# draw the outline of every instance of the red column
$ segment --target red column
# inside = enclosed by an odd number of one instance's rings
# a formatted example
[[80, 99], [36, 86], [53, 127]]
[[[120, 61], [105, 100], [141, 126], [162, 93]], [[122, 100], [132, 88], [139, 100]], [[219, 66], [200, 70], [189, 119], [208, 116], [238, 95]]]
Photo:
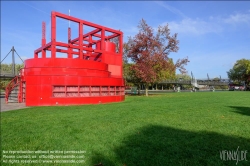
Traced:
[[[123, 34], [122, 31], [119, 37], [119, 53], [122, 57], [123, 55]], [[123, 75], [123, 69], [121, 65], [121, 78]], [[123, 62], [122, 61], [122, 63], [123, 63]]]
[[[88, 35], [89, 41], [88, 39], [89, 45], [89, 46], [87, 47], [92, 48], [92, 35]], [[91, 56], [92, 52], [88, 51], [88, 56]]]
[[[46, 43], [46, 26], [45, 22], [42, 22], [42, 45], [43, 47]], [[42, 58], [46, 58], [46, 51], [44, 48], [42, 51]]]
[[72, 28], [68, 27], [68, 58], [72, 58], [72, 54], [71, 41], [71, 29]]
[[35, 53], [35, 50], [34, 52], [34, 58], [38, 58], [38, 53]]
[[54, 12], [52, 12], [51, 15], [51, 58], [55, 58], [56, 56], [56, 44], [55, 46], [56, 42], [56, 16]]
[[104, 44], [105, 40], [104, 42], [105, 38], [105, 30], [106, 29], [102, 28], [101, 35], [101, 50], [104, 51], [105, 47], [104, 49]]
[[122, 32], [119, 36], [119, 53], [122, 54], [123, 52], [123, 34]]
[[105, 62], [105, 57], [103, 53], [105, 49], [105, 30], [106, 29], [102, 28], [101, 33], [101, 49], [102, 53], [101, 58], [101, 62]]
[[83, 25], [81, 21], [79, 24], [79, 59], [83, 59], [83, 48], [82, 50], [83, 44]]

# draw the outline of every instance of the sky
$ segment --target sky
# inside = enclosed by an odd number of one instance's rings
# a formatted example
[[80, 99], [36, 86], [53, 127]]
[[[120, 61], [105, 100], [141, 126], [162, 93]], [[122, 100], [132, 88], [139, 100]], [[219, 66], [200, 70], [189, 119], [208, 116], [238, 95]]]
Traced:
[[[177, 33], [179, 42], [179, 51], [176, 53], [172, 53], [168, 56], [175, 61], [187, 57], [190, 61], [186, 66], [189, 76], [192, 72], [195, 78], [206, 79], [208, 74], [210, 78], [220, 77], [227, 78], [227, 73], [233, 66], [236, 61], [243, 58], [250, 59], [250, 1], [1, 1], [1, 61], [9, 52], [13, 45], [23, 60], [33, 58], [34, 51], [41, 46], [42, 28], [42, 21], [46, 21], [46, 33], [47, 43], [50, 39], [50, 19], [51, 11], [55, 11], [68, 14], [70, 9], [70, 15], [78, 18], [114, 29], [121, 30], [124, 34], [123, 42], [127, 42], [129, 36], [134, 37], [138, 32], [138, 24], [141, 19], [146, 20], [147, 24], [157, 30], [158, 25], [164, 25], [168, 24], [172, 34]], [[68, 28], [68, 22], [62, 19], [57, 21], [57, 28], [64, 33], [57, 33], [57, 41], [64, 41], [67, 36], [67, 31], [62, 30]], [[11, 54], [6, 58], [2, 63], [11, 63]], [[21, 63], [17, 55], [15, 59], [16, 63]], [[76, 26], [71, 22], [72, 27]]]

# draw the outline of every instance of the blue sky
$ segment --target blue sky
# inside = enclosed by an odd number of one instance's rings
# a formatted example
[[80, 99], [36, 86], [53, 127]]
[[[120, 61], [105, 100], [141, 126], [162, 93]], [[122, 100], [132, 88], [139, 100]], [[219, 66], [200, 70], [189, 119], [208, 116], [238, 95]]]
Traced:
[[[126, 42], [129, 36], [134, 36], [138, 31], [137, 26], [142, 17], [151, 26], [156, 29], [160, 25], [164, 25], [168, 23], [172, 33], [178, 33], [179, 45], [180, 48], [178, 52], [169, 55], [175, 61], [180, 58], [188, 57], [190, 61], [186, 67], [189, 74], [192, 72], [196, 78], [206, 78], [208, 72], [210, 78], [218, 77], [227, 78], [227, 71], [231, 68], [237, 60], [243, 58], [250, 59], [250, 2], [244, 1], [239, 2], [235, 1], [214, 1], [212, 2], [206, 1], [130, 1], [62, 1], [1, 1], [1, 60], [5, 57], [13, 45], [20, 56], [24, 59], [32, 58], [34, 50], [41, 46], [42, 26], [42, 21], [46, 21], [46, 33], [47, 43], [50, 39], [50, 17], [51, 11], [56, 11], [67, 14], [70, 9], [70, 15], [88, 21], [115, 29], [120, 29], [124, 34], [124, 41]], [[64, 20], [59, 20], [56, 27], [64, 33], [57, 36], [58, 41], [63, 40], [67, 37], [67, 32], [68, 22]], [[10, 54], [2, 63], [11, 63]], [[17, 63], [22, 62], [16, 58]], [[73, 29], [74, 25], [72, 22], [71, 26]]]

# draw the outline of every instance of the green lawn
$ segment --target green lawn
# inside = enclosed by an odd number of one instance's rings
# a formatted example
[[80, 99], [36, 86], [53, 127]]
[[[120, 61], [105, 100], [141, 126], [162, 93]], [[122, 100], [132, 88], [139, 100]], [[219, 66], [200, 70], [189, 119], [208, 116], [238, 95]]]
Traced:
[[[75, 106], [37, 107], [1, 113], [1, 151], [40, 151], [71, 151], [85, 151], [84, 156], [85, 164], [78, 164], [90, 166], [101, 163], [105, 166], [142, 166], [146, 165], [150, 166], [183, 165], [250, 165], [250, 92], [233, 92], [222, 92], [172, 93], [161, 95], [156, 95], [147, 97], [141, 96], [128, 96], [124, 102], [118, 103], [95, 105]], [[248, 151], [245, 158], [249, 161], [223, 161], [220, 157], [220, 152], [224, 150], [231, 151], [236, 151], [238, 147], [238, 151]], [[61, 163], [52, 165], [66, 165]], [[7, 164], [2, 161], [2, 165], [9, 165]], [[45, 165], [43, 164], [32, 164], [35, 165]]]

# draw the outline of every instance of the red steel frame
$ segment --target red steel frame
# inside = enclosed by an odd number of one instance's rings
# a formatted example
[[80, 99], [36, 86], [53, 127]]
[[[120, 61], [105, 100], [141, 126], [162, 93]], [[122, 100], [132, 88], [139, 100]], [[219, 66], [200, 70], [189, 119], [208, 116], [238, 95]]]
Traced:
[[[21, 74], [21, 82], [25, 84], [25, 101], [27, 106], [52, 105], [92, 104], [123, 101], [125, 96], [124, 89], [124, 85], [122, 65], [123, 39], [123, 32], [99, 25], [54, 11], [51, 14], [51, 41], [46, 44], [45, 26], [46, 28], [45, 22], [42, 23], [42, 46], [34, 51], [34, 58], [25, 61], [25, 66]], [[74, 22], [78, 24], [78, 37], [74, 39], [71, 39], [71, 27], [68, 28], [68, 43], [58, 42], [56, 39], [56, 18], [60, 18]], [[86, 26], [90, 27], [94, 30], [84, 34], [84, 27]], [[67, 53], [67, 58], [63, 58], [57, 57], [57, 53]], [[113, 38], [118, 38], [117, 43], [110, 42]], [[47, 52], [52, 53], [48, 56]]]

